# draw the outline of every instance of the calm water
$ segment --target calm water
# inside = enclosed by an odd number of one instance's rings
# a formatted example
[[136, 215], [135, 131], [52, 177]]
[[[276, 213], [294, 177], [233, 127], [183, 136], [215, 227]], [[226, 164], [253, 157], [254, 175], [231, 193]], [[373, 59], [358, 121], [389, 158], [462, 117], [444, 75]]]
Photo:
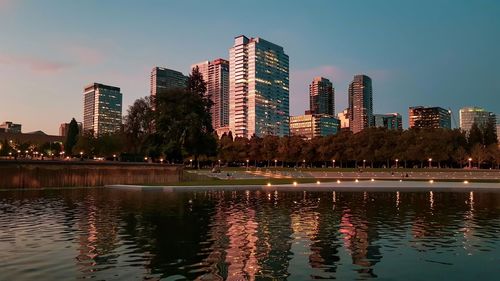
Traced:
[[465, 192], [461, 193], [419, 193], [309, 192], [223, 191], [185, 192], [131, 191], [99, 189], [71, 189], [6, 192], [0, 192], [0, 280], [64, 280], [71, 279], [116, 280], [299, 280], [321, 279], [362, 280], [375, 278], [383, 280], [500, 280], [500, 193]]

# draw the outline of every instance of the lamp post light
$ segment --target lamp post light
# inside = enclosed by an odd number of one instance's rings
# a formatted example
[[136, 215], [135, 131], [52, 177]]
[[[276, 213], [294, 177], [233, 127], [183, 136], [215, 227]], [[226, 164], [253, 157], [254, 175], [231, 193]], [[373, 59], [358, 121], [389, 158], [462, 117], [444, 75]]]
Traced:
[[276, 169], [277, 167], [277, 159], [274, 160], [275, 166]]
[[429, 164], [429, 168], [433, 167], [432, 166], [432, 158], [429, 158], [428, 160]]
[[116, 154], [113, 154], [113, 161], [116, 161]]
[[83, 161], [83, 151], [81, 151], [80, 154], [80, 160]]
[[396, 164], [396, 168], [397, 170], [398, 166], [399, 159], [395, 159]]
[[9, 154], [9, 159], [12, 159], [12, 152], [7, 153]]
[[163, 164], [164, 159], [162, 158], [160, 158], [160, 163]]
[[366, 161], [364, 158], [363, 163], [363, 169], [365, 169], [366, 165]]
[[190, 159], [190, 168], [194, 167], [192, 165], [193, 159]]
[[470, 170], [472, 168], [471, 164], [472, 158], [469, 157], [468, 160], [468, 164]]
[[221, 159], [218, 159], [218, 165], [220, 169], [221, 166]]
[[306, 161], [307, 160], [303, 159], [303, 165], [305, 169], [306, 167]]
[[334, 158], [332, 161], [332, 168], [335, 168], [335, 164], [336, 160]]
[[246, 166], [248, 170], [249, 167], [249, 159], [246, 159]]

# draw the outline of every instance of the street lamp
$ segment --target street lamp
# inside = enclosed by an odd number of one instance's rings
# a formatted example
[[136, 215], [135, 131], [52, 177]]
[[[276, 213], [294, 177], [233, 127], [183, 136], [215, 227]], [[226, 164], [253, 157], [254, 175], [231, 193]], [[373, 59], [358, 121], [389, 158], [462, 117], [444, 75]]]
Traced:
[[12, 152], [9, 152], [9, 159], [12, 159]]
[[332, 168], [335, 168], [335, 164], [336, 160], [334, 158], [332, 161]]
[[116, 161], [116, 154], [113, 154], [113, 161]]
[[190, 166], [192, 169], [192, 165], [193, 159], [190, 159]]
[[83, 151], [81, 151], [80, 154], [80, 160], [83, 161]]
[[429, 168], [433, 167], [432, 166], [432, 158], [429, 158], [428, 160], [429, 164]]
[[398, 167], [398, 163], [399, 159], [395, 159], [396, 165], [396, 170]]
[[221, 159], [218, 159], [218, 163], [220, 169], [221, 166]]
[[468, 159], [469, 169], [473, 168], [471, 166], [471, 164], [472, 158], [469, 157]]
[[249, 159], [246, 160], [247, 168], [248, 170], [249, 167]]
[[366, 161], [364, 158], [363, 163], [363, 169], [365, 169]]
[[274, 160], [275, 166], [276, 169], [277, 167], [277, 159]]
[[307, 160], [303, 159], [303, 165], [305, 169], [306, 167], [306, 161]]
[[160, 160], [161, 165], [162, 164], [163, 164], [164, 159], [162, 157]]

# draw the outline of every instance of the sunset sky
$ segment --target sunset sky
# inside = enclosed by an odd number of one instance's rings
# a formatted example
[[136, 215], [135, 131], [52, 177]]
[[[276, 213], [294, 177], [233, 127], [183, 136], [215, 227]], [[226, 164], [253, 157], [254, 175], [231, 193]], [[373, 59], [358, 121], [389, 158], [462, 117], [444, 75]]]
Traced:
[[372, 1], [145, 1], [115, 1], [89, 0], [85, 1], [51, 0], [44, 1], [0, 0], [0, 123], [9, 120], [23, 125], [23, 132], [42, 130], [50, 134], [57, 134], [59, 124], [75, 117], [78, 121], [82, 120], [83, 88], [87, 83], [98, 82], [120, 87], [124, 96], [124, 115], [127, 107], [136, 99], [149, 94], [149, 76], [152, 67], [157, 65], [179, 70], [186, 74], [193, 63], [220, 57], [227, 58], [235, 36], [243, 34], [249, 37], [260, 37], [282, 46], [290, 58], [290, 102], [292, 115], [302, 114], [308, 106], [308, 85], [314, 76], [324, 76], [333, 82], [336, 93], [336, 112], [343, 110], [347, 103], [347, 87], [354, 74], [365, 73], [373, 79], [374, 113], [400, 112], [406, 125], [408, 106], [421, 105], [439, 106], [454, 109], [458, 123], [458, 108], [471, 105], [483, 107], [500, 115], [500, 1], [490, 0], [467, 1], [461, 0], [402, 1], [396, 0]]

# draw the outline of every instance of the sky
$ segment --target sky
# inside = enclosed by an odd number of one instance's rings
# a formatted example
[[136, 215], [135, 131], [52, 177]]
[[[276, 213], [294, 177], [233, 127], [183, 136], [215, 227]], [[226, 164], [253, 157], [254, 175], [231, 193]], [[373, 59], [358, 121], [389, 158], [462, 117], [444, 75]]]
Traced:
[[167, 1], [90, 0], [82, 1], [52, 0], [0, 0], [0, 123], [9, 120], [23, 125], [23, 132], [42, 130], [49, 134], [57, 134], [59, 125], [74, 118], [80, 122], [83, 118], [83, 86], [97, 82], [120, 87], [123, 94], [123, 114], [136, 99], [149, 94], [149, 75], [154, 65], [175, 69], [187, 74], [191, 65], [198, 62], [218, 58], [227, 58], [235, 36], [260, 37], [282, 46], [290, 59], [290, 115], [300, 115], [308, 108], [308, 86], [315, 75], [331, 79], [335, 89], [336, 113], [347, 107], [347, 88], [354, 74], [366, 74], [373, 79], [374, 113], [400, 112], [407, 127], [408, 107], [419, 105], [451, 108], [457, 123], [459, 107], [478, 106], [500, 114], [500, 0], [430, 0], [410, 1], [392, 0], [364, 1], [356, 0], [334, 1], [255, 0]]

